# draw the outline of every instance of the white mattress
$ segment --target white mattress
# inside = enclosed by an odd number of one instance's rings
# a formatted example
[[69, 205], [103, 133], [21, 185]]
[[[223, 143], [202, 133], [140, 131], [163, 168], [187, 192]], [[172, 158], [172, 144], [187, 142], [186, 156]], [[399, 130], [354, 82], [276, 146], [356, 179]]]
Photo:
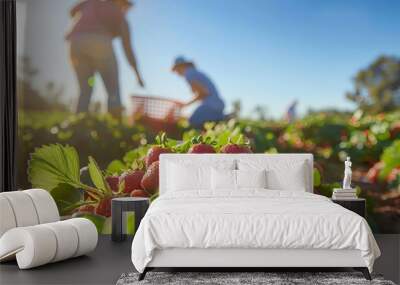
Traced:
[[152, 261], [156, 250], [176, 248], [181, 249], [284, 249], [322, 249], [345, 250], [359, 250], [366, 266], [372, 271], [374, 260], [381, 254], [368, 225], [362, 217], [335, 204], [325, 197], [305, 192], [249, 189], [232, 192], [221, 192], [219, 197], [205, 195], [200, 197], [197, 191], [172, 192], [164, 194], [153, 203], [142, 221], [133, 241], [132, 248], [132, 261], [138, 272], [143, 272], [144, 268]]

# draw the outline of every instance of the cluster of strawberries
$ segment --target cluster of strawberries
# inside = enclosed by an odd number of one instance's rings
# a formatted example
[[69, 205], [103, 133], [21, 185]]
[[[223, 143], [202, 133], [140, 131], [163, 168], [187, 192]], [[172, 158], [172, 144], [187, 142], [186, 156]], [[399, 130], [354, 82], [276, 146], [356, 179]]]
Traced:
[[[154, 146], [149, 151], [145, 159], [146, 170], [140, 169], [132, 170], [124, 172], [120, 177], [116, 175], [104, 177], [110, 187], [113, 193], [119, 193], [122, 186], [122, 196], [141, 197], [149, 197], [158, 191], [159, 177], [159, 155], [167, 150], [158, 146]], [[97, 214], [107, 217], [111, 216], [111, 198], [106, 198], [100, 201], [93, 211]]]
[[[132, 170], [124, 173], [120, 176], [108, 176], [106, 179], [113, 191], [117, 191], [120, 183], [124, 182], [124, 192], [129, 194], [133, 197], [149, 197], [157, 192], [158, 188], [159, 168], [159, 158], [162, 153], [174, 153], [173, 149], [167, 146], [162, 141], [161, 145], [152, 146], [149, 150], [145, 158], [145, 166], [147, 170]], [[197, 137], [192, 140], [193, 144], [187, 153], [205, 154], [206, 153], [216, 153], [215, 148], [213, 147], [211, 142], [203, 141], [202, 137]], [[246, 145], [242, 145], [230, 143], [221, 148], [221, 153], [250, 153], [251, 149]]]
[[[167, 145], [165, 135], [163, 135], [158, 144], [151, 147], [148, 151], [144, 159], [144, 163], [145, 169], [138, 169], [126, 171], [120, 176], [114, 175], [105, 177], [105, 180], [108, 184], [114, 194], [120, 193], [122, 196], [141, 197], [150, 197], [158, 192], [159, 182], [159, 158], [162, 153], [173, 153], [175, 150]], [[208, 137], [205, 141], [201, 136], [199, 136], [192, 139], [192, 144], [188, 152], [195, 154], [216, 153], [216, 148], [212, 145], [214, 144]], [[107, 197], [98, 202], [97, 205], [86, 205], [81, 207], [79, 211], [95, 213], [99, 215], [107, 217], [111, 216], [111, 199], [114, 197]], [[229, 142], [220, 149], [220, 153], [251, 153], [251, 147], [247, 144], [240, 144]]]
[[[192, 144], [191, 148], [189, 149], [188, 153], [195, 153], [199, 154], [204, 153], [216, 153], [216, 151], [213, 145], [215, 144], [210, 137], [205, 138], [204, 140], [202, 136], [197, 136], [199, 137], [195, 137], [191, 140]], [[252, 153], [252, 151], [249, 144], [247, 143], [243, 144], [235, 143], [233, 143], [230, 139], [228, 143], [221, 148], [219, 152], [222, 153]]]

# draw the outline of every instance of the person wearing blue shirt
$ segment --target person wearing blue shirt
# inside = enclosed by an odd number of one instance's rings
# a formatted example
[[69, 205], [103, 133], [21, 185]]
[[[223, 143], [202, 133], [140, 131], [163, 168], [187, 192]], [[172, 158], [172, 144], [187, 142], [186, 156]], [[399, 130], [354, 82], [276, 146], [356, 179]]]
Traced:
[[224, 102], [221, 98], [217, 89], [214, 84], [207, 75], [197, 69], [193, 62], [188, 60], [181, 56], [180, 56], [175, 59], [172, 69], [172, 71], [185, 78], [192, 90], [195, 96], [189, 102], [181, 104], [181, 107], [185, 107], [199, 101], [200, 105], [195, 110], [189, 119], [189, 123], [194, 127], [201, 128], [205, 122], [212, 121], [220, 121], [224, 119], [224, 115], [223, 111], [225, 106]]

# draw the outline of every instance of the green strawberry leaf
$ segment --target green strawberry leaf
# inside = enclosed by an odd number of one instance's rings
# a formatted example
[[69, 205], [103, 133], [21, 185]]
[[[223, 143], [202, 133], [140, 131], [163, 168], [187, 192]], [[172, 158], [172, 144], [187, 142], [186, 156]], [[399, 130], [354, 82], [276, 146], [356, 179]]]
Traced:
[[110, 217], [106, 217], [108, 218], [105, 218], [101, 233], [101, 234], [105, 234], [110, 235], [112, 232], [112, 218]]
[[229, 130], [225, 130], [218, 136], [216, 140], [217, 142], [217, 146], [221, 147], [227, 144], [232, 142], [231, 136], [231, 132]]
[[125, 180], [119, 179], [118, 190], [118, 194], [123, 193], [123, 192], [125, 188]]
[[190, 140], [189, 140], [187, 141], [186, 141], [180, 144], [176, 145], [173, 149], [174, 152], [179, 153], [187, 153], [190, 148], [192, 144]]
[[197, 130], [193, 129], [190, 130], [185, 132], [182, 137], [182, 141], [189, 141], [194, 137], [199, 135], [199, 132]]
[[380, 179], [385, 179], [394, 168], [399, 167], [400, 167], [400, 139], [398, 139], [393, 141], [393, 142], [390, 146], [386, 148], [381, 156], [381, 161], [385, 162], [384, 163], [384, 166], [382, 170], [379, 175]]
[[99, 234], [103, 233], [103, 231], [107, 231], [109, 230], [105, 228], [108, 226], [105, 226], [106, 220], [107, 218], [103, 216], [89, 213], [83, 212], [78, 212], [74, 214], [73, 217], [78, 217], [85, 218], [93, 222], [95, 225]]
[[158, 192], [154, 194], [150, 197], [150, 202], [152, 202], [159, 197], [159, 193]]
[[145, 145], [129, 151], [124, 155], [123, 160], [127, 165], [130, 165], [135, 161], [139, 159], [143, 159], [146, 155], [148, 150], [151, 146], [152, 145]]
[[122, 173], [126, 170], [127, 166], [120, 160], [112, 160], [108, 165], [106, 169], [106, 174], [111, 176], [112, 175], [118, 174], [118, 175]]
[[58, 209], [61, 216], [70, 214], [75, 209], [81, 206], [82, 201], [83, 203], [81, 191], [73, 187], [68, 184], [60, 184], [49, 192], [55, 201]]
[[45, 145], [36, 149], [34, 153], [31, 154], [31, 158], [28, 163], [28, 178], [33, 187], [46, 189], [47, 191], [51, 191], [60, 184], [67, 184], [78, 189], [83, 185], [80, 181], [80, 176], [79, 157], [74, 147], [68, 146], [63, 146], [59, 144], [52, 144], [50, 145]]
[[314, 187], [317, 187], [321, 185], [321, 176], [319, 170], [316, 168], [314, 168], [313, 171], [313, 183]]
[[134, 170], [141, 170], [145, 169], [145, 163], [143, 159], [138, 159], [134, 161], [133, 161], [131, 165], [131, 169]]
[[110, 192], [111, 194], [111, 190], [102, 173], [97, 163], [93, 157], [89, 156], [89, 160], [88, 167], [89, 174], [94, 185], [103, 192], [105, 193]]
[[173, 139], [168, 138], [164, 145], [164, 147], [168, 148], [172, 148], [176, 146], [178, 143], [178, 141]]
[[156, 144], [160, 146], [165, 147], [167, 146], [167, 143], [168, 139], [165, 132], [161, 132], [156, 136], [155, 140]]

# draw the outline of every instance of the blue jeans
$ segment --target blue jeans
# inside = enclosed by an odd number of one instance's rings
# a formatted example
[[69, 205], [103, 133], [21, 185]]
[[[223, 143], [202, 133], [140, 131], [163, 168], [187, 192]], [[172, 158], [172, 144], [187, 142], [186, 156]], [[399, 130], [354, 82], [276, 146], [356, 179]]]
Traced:
[[224, 117], [223, 110], [217, 110], [209, 106], [203, 104], [199, 106], [198, 106], [191, 116], [190, 115], [189, 121], [190, 125], [197, 128], [202, 128], [204, 123], [210, 121], [220, 121], [224, 119]]

